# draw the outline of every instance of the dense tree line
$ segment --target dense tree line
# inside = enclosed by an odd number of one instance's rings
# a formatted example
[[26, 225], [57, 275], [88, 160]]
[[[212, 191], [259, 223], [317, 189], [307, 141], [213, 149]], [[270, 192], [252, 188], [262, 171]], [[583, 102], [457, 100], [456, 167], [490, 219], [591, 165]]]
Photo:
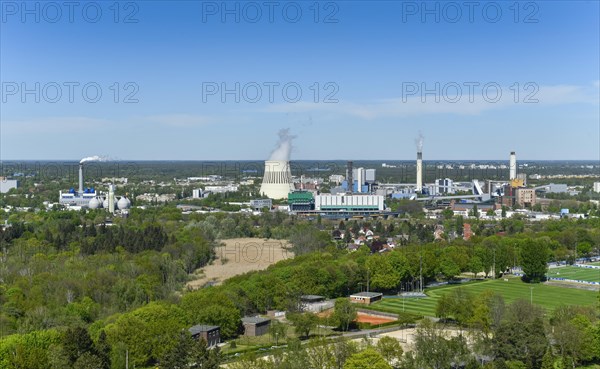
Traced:
[[[9, 360], [11, 367], [50, 368], [50, 346], [65, 344], [65, 330], [85, 326], [94, 344], [81, 352], [90, 363], [107, 356], [103, 348], [108, 344], [111, 366], [117, 368], [126, 350], [138, 366], [159, 363], [175, 349], [181, 330], [198, 323], [220, 325], [225, 339], [240, 334], [240, 317], [275, 308], [297, 313], [301, 294], [316, 294], [335, 299], [366, 288], [393, 293], [418, 288], [422, 276], [424, 282], [454, 279], [462, 275], [498, 276], [514, 265], [522, 265], [532, 281], [544, 274], [545, 262], [593, 252], [599, 243], [598, 219], [576, 221], [564, 220], [531, 224], [520, 218], [488, 223], [478, 220], [469, 220], [477, 235], [466, 241], [461, 238], [433, 240], [432, 232], [438, 221], [407, 219], [335, 222], [318, 219], [309, 221], [279, 213], [267, 213], [260, 216], [247, 216], [236, 214], [192, 214], [184, 216], [174, 207], [132, 209], [129, 219], [113, 219], [113, 226], [106, 226], [106, 213], [99, 211], [22, 213], [11, 216], [11, 226], [1, 232], [0, 334], [7, 337], [0, 341], [0, 360]], [[218, 286], [181, 294], [187, 275], [211, 260], [217, 239], [237, 236], [290, 238], [297, 257], [283, 261], [263, 271], [237, 276]], [[368, 243], [355, 252], [348, 252], [344, 240], [332, 240], [333, 231], [357, 232], [361, 228], [373, 229], [382, 238], [390, 237], [399, 241], [395, 250], [382, 253], [378, 243]], [[448, 226], [459, 229], [465, 221], [457, 217], [447, 217]], [[347, 329], [348, 313], [335, 318], [341, 329]], [[446, 316], [471, 327], [470, 320], [447, 312]], [[308, 337], [315, 322], [299, 321]], [[564, 355], [574, 355], [575, 349], [565, 342], [561, 348]], [[557, 322], [581, 322], [583, 318], [560, 318]], [[568, 329], [574, 335], [589, 331]], [[76, 366], [72, 359], [66, 367]], [[526, 266], [530, 260], [531, 272]]]

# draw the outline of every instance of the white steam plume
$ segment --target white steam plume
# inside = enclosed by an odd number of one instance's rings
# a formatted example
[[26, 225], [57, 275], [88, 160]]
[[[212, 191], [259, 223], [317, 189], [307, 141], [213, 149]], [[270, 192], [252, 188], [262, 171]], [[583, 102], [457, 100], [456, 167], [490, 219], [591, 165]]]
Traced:
[[422, 152], [423, 148], [424, 137], [420, 131], [419, 130], [419, 134], [418, 138], [415, 139], [415, 143], [417, 148], [417, 152]]
[[94, 161], [98, 161], [102, 162], [103, 161], [107, 161], [107, 158], [98, 156], [93, 156], [89, 157], [86, 157], [80, 160], [80, 164], [87, 162]]
[[277, 146], [273, 151], [270, 156], [269, 160], [276, 161], [289, 161], [291, 155], [292, 147], [292, 141], [296, 136], [290, 134], [290, 128], [285, 128], [287, 129], [282, 129], [278, 132], [279, 138]]

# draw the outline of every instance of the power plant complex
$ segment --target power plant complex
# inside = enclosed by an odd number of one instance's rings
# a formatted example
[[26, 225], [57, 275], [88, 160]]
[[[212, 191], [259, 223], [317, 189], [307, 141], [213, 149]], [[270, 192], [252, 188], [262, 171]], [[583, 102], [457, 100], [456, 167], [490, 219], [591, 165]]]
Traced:
[[291, 137], [286, 130], [281, 132], [279, 144], [265, 163], [264, 175], [260, 190], [260, 194], [274, 200], [288, 199], [289, 211], [304, 214], [317, 214], [342, 217], [357, 215], [388, 215], [393, 214], [385, 204], [385, 198], [408, 199], [420, 201], [447, 201], [473, 204], [478, 203], [497, 206], [521, 204], [530, 205], [535, 204], [535, 190], [525, 188], [525, 176], [517, 174], [516, 152], [511, 151], [506, 179], [502, 180], [480, 182], [477, 178], [469, 182], [456, 182], [450, 178], [437, 178], [432, 183], [424, 184], [423, 144], [424, 138], [420, 133], [415, 141], [416, 149], [415, 182], [394, 184], [386, 183], [378, 183], [375, 179], [375, 169], [359, 167], [355, 169], [353, 161], [347, 161], [346, 176], [334, 174], [330, 180], [338, 184], [338, 187], [329, 188], [331, 193], [320, 193], [316, 187], [307, 190], [304, 185], [304, 177], [300, 178], [299, 188], [295, 187], [295, 181], [290, 169]]
[[114, 184], [109, 185], [108, 193], [101, 195], [93, 188], [84, 188], [84, 162], [97, 160], [97, 157], [83, 158], [79, 164], [79, 170], [78, 174], [79, 182], [78, 191], [73, 188], [66, 192], [60, 191], [59, 196], [59, 204], [69, 207], [75, 207], [95, 209], [104, 208], [113, 213], [117, 210], [122, 211], [131, 208], [131, 202], [126, 196], [116, 197], [114, 192], [116, 188]]

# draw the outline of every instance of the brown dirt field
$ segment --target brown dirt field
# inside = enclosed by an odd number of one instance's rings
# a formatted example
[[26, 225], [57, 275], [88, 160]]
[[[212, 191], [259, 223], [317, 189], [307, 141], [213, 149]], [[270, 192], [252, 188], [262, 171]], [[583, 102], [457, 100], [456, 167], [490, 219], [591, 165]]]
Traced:
[[358, 312], [356, 321], [360, 323], [369, 323], [374, 325], [378, 324], [382, 324], [392, 322], [397, 320], [397, 319], [371, 315], [360, 312]]
[[201, 288], [207, 283], [220, 284], [225, 280], [234, 276], [257, 270], [263, 270], [279, 261], [293, 257], [293, 252], [286, 250], [290, 245], [287, 240], [282, 240], [251, 238], [237, 238], [219, 241], [225, 245], [216, 248], [216, 258], [213, 263], [195, 271], [192, 277], [195, 278], [187, 283], [187, 287], [193, 289]]

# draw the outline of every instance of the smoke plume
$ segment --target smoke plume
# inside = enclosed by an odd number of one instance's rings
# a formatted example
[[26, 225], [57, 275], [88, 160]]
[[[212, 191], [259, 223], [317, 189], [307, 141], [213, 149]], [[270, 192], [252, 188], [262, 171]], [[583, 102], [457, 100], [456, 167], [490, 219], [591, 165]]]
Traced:
[[415, 143], [417, 148], [417, 152], [422, 152], [423, 148], [424, 137], [420, 131], [419, 134], [418, 138], [415, 139]]
[[103, 157], [97, 156], [93, 156], [89, 157], [86, 157], [80, 160], [80, 164], [87, 162], [94, 161], [106, 161], [107, 159]]
[[291, 155], [292, 147], [292, 141], [296, 136], [290, 134], [290, 128], [285, 128], [287, 129], [282, 129], [278, 132], [279, 138], [277, 146], [273, 151], [270, 156], [269, 160], [276, 161], [289, 161]]

